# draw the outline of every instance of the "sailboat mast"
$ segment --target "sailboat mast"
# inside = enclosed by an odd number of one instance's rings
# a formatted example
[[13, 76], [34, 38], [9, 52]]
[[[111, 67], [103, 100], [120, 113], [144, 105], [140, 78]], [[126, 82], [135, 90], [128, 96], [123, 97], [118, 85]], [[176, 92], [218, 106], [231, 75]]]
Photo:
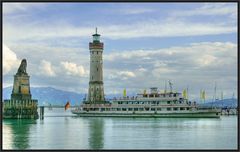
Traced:
[[216, 88], [217, 90], [216, 86], [216, 82], [215, 81], [214, 93], [214, 101], [216, 101]]
[[167, 88], [166, 79], [165, 81], [165, 88], [164, 93], [167, 93]]

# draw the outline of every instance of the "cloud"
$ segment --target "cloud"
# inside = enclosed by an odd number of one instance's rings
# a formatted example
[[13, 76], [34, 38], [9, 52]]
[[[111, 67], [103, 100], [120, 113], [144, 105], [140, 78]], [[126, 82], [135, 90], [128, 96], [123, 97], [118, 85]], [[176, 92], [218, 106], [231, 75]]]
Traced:
[[26, 13], [27, 11], [31, 9], [35, 9], [44, 6], [42, 5], [46, 5], [42, 3], [10, 3], [4, 2], [3, 5], [3, 14], [7, 14], [20, 13]]
[[123, 8], [116, 10], [118, 12], [122, 14], [129, 15], [134, 15], [139, 14], [150, 13], [154, 12], [154, 10], [149, 8], [139, 8], [133, 7], [129, 7], [127, 8]]
[[40, 64], [39, 70], [40, 69], [42, 75], [51, 77], [55, 77], [56, 75], [55, 71], [54, 71], [52, 66], [51, 63], [51, 62], [44, 60], [42, 60]]
[[10, 49], [9, 47], [4, 44], [3, 45], [3, 75], [7, 74], [9, 72], [14, 69], [15, 69], [20, 65], [20, 61], [17, 57], [16, 53], [11, 50]]
[[131, 71], [125, 71], [127, 70], [123, 71], [120, 71], [113, 69], [108, 70], [110, 69], [106, 70], [107, 72], [107, 79], [111, 80], [112, 79], [116, 80], [120, 79], [123, 80], [127, 80], [127, 79], [136, 77], [135, 73]]
[[[104, 34], [104, 38], [116, 40], [119, 39], [125, 39], [147, 37], [169, 37], [192, 36], [215, 35], [221, 34], [237, 33], [237, 26], [226, 22], [224, 24], [221, 22], [211, 22], [201, 23], [185, 21], [176, 20], [170, 21], [163, 21], [155, 19], [150, 19], [143, 21], [129, 23], [102, 25], [98, 26], [99, 30]], [[9, 40], [32, 40], [30, 39], [39, 40], [43, 40], [60, 38], [75, 37], [81, 37], [88, 38], [93, 32], [93, 27], [87, 27], [83, 26], [71, 25], [63, 22], [59, 23], [56, 21], [52, 23], [45, 25], [41, 23], [37, 24], [19, 24], [17, 29], [15, 23], [4, 23], [3, 28], [3, 35], [4, 39]], [[14, 34], [14, 37], [10, 36]]]
[[136, 77], [134, 73], [130, 71], [121, 71], [120, 70], [119, 75], [127, 78], [130, 77]]
[[81, 77], [86, 75], [86, 73], [83, 66], [81, 65], [78, 66], [76, 63], [68, 62], [61, 62], [61, 64], [64, 68], [66, 71], [68, 75], [78, 76], [82, 76]]
[[[169, 79], [173, 81], [175, 89], [182, 91], [182, 89], [188, 85], [191, 89], [191, 94], [199, 94], [199, 88], [205, 88], [210, 95], [215, 81], [222, 85], [220, 88], [228, 92], [232, 91], [236, 88], [237, 80], [237, 44], [229, 42], [202, 42], [198, 43], [194, 43], [183, 46], [175, 46], [167, 48], [143, 50], [118, 50], [122, 53], [109, 53], [104, 55], [105, 62], [107, 65], [111, 65], [111, 69], [104, 69], [104, 72], [108, 73], [105, 75], [113, 75], [113, 77], [106, 77], [105, 84], [115, 84], [107, 86], [113, 89], [116, 87], [123, 87], [127, 85], [127, 87], [136, 91], [139, 89], [154, 86], [160, 86], [161, 90], [164, 86], [164, 81]], [[112, 74], [116, 73], [115, 68], [119, 71], [132, 71], [135, 77], [132, 77], [131, 81], [126, 81], [123, 76]], [[145, 58], [151, 58], [151, 60], [142, 60]], [[129, 55], [126, 58], [125, 54]], [[141, 72], [146, 70], [148, 72]]]
[[237, 14], [237, 4], [233, 5], [235, 4], [219, 3], [206, 3], [200, 7], [195, 9], [183, 10], [178, 10], [172, 11], [171, 15], [177, 17], [187, 17], [199, 15], [208, 16], [212, 15], [215, 16], [225, 15], [236, 16]]

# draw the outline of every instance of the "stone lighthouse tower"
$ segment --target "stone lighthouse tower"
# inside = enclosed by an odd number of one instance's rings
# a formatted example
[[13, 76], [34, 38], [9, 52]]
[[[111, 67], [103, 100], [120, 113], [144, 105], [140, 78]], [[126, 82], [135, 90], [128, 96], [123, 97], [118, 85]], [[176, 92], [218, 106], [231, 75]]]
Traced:
[[89, 43], [90, 57], [90, 77], [88, 95], [88, 102], [91, 103], [97, 104], [101, 103], [105, 103], [104, 96], [103, 76], [103, 62], [102, 58], [103, 50], [103, 45], [105, 45], [101, 42], [100, 41], [100, 34], [97, 33], [97, 27], [96, 29], [96, 33], [92, 35], [93, 37], [93, 41]]

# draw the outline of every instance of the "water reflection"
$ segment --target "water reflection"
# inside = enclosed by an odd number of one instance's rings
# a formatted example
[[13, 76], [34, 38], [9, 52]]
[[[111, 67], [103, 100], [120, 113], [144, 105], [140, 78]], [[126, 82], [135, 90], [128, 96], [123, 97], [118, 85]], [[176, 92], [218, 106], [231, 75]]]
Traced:
[[89, 148], [92, 149], [102, 149], [104, 146], [104, 119], [100, 118], [90, 118], [89, 121]]
[[30, 129], [33, 124], [36, 124], [36, 120], [24, 120], [18, 119], [20, 120], [14, 119], [16, 120], [3, 120], [4, 125], [8, 127], [6, 128], [9, 128], [10, 134], [12, 135], [12, 139], [11, 146], [9, 147], [13, 147], [10, 149], [19, 149], [17, 150], [24, 149], [28, 149], [30, 147], [29, 142], [29, 133]]

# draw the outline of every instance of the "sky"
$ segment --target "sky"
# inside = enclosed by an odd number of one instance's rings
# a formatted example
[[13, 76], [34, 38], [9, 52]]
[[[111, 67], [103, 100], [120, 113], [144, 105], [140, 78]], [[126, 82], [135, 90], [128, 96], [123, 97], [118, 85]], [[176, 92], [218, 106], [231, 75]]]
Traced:
[[199, 3], [3, 3], [3, 87], [13, 86], [13, 75], [16, 73], [22, 59], [27, 59], [27, 71], [30, 76], [30, 85], [33, 87], [53, 87], [58, 89], [80, 93], [87, 93], [89, 79], [90, 55], [88, 46], [91, 41], [96, 27], [101, 35], [101, 40], [104, 44], [103, 63], [103, 74], [105, 95], [122, 93], [123, 89], [126, 88], [127, 94], [134, 93], [141, 93], [145, 89], [152, 87], [158, 87], [160, 91], [164, 91], [166, 81], [170, 80], [173, 84], [173, 90], [181, 92], [187, 87], [189, 91], [189, 98], [195, 99], [199, 98], [200, 90], [205, 89], [207, 99], [212, 99], [214, 94], [214, 84], [217, 83], [217, 95], [219, 98], [222, 91], [225, 98], [232, 97], [233, 93], [236, 95], [237, 91], [237, 3]]

